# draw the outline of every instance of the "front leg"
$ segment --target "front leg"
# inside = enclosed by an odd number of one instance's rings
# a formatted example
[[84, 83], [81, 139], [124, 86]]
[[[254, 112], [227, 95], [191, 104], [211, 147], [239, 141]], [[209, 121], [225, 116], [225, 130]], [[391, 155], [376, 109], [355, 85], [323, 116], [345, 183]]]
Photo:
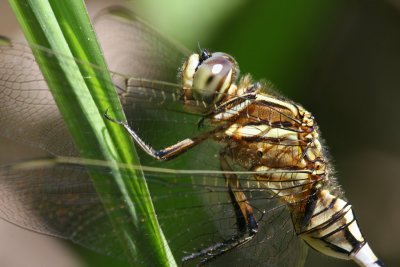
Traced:
[[130, 134], [134, 141], [150, 156], [156, 159], [161, 161], [165, 160], [169, 160], [184, 153], [189, 149], [199, 144], [205, 140], [209, 138], [216, 132], [221, 129], [217, 128], [199, 135], [192, 138], [187, 138], [173, 145], [160, 150], [156, 150], [152, 147], [145, 143], [137, 134], [134, 130], [132, 130], [128, 124], [110, 117], [106, 111], [104, 115], [105, 118], [124, 127], [126, 131]]
[[258, 224], [254, 216], [252, 208], [244, 193], [239, 180], [236, 174], [232, 173], [232, 169], [227, 160], [228, 155], [224, 151], [220, 155], [220, 165], [221, 169], [224, 173], [224, 176], [227, 183], [229, 195], [235, 214], [238, 231], [236, 235], [220, 243], [215, 244], [190, 255], [184, 257], [181, 261], [185, 262], [200, 258], [200, 265], [204, 264], [232, 250], [233, 249], [245, 244], [253, 239], [257, 232], [258, 228]]

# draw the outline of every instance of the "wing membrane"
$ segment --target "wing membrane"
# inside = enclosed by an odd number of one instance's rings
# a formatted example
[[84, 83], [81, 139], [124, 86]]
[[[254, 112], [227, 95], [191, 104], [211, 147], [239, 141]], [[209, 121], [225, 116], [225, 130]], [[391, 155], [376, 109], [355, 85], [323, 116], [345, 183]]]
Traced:
[[[1, 167], [0, 206], [1, 217], [18, 225], [35, 231], [68, 239], [105, 254], [123, 258], [122, 251], [109, 223], [106, 214], [87, 173], [87, 169], [105, 174], [110, 171], [106, 164], [101, 166], [98, 162], [88, 164], [82, 159], [75, 160], [26, 162]], [[176, 257], [180, 258], [205, 246], [221, 242], [235, 234], [237, 228], [235, 222], [235, 214], [229, 198], [227, 188], [221, 172], [207, 170], [194, 172], [145, 167], [146, 180], [152, 194], [158, 218]], [[221, 258], [236, 265], [250, 263], [264, 264], [268, 261], [268, 266], [286, 266], [286, 262], [298, 262], [299, 257], [305, 253], [302, 243], [295, 235], [286, 207], [282, 205], [275, 199], [268, 197], [268, 192], [264, 192], [267, 188], [259, 187], [255, 192], [252, 187], [243, 189], [248, 193], [249, 199], [256, 211], [256, 218], [260, 225], [260, 232], [255, 240], [247, 244], [234, 254], [225, 256]], [[126, 208], [121, 200], [120, 206], [115, 207], [115, 211]], [[146, 220], [143, 214], [139, 214], [142, 222]], [[149, 258], [155, 252], [148, 251]], [[109, 179], [103, 182], [110, 186]], [[126, 165], [119, 168], [131, 168]], [[249, 179], [246, 174], [243, 179]], [[119, 218], [124, 221], [129, 218]], [[116, 196], [110, 195], [110, 199]]]

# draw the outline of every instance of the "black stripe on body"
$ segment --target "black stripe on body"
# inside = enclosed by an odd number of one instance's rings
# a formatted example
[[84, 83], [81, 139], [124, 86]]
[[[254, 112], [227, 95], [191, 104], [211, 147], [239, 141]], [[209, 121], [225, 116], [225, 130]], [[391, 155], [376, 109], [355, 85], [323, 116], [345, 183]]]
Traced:
[[[354, 217], [353, 220], [352, 220], [349, 222], [343, 225], [342, 225], [331, 232], [330, 232], [327, 234], [319, 238], [324, 239], [333, 235], [343, 230], [347, 230], [345, 229], [348, 228], [349, 225], [356, 221]], [[351, 235], [352, 239], [354, 239], [354, 236], [350, 233], [346, 233], [345, 231], [345, 236], [347, 241], [348, 240], [346, 235], [348, 234]], [[359, 243], [358, 241], [355, 243]], [[349, 211], [351, 211], [350, 209]]]
[[[242, 212], [240, 208], [240, 206], [238, 202], [236, 201], [235, 196], [232, 190], [230, 188], [229, 193], [229, 194], [233, 208], [235, 215], [237, 228], [240, 234], [243, 234], [247, 232], [247, 221]], [[253, 215], [248, 215], [251, 216]]]
[[[367, 243], [365, 239], [363, 242], [361, 242], [355, 238], [353, 234], [351, 233], [349, 229], [348, 228], [346, 232], [345, 230], [345, 237], [348, 242], [353, 246], [353, 251], [352, 249], [351, 253], [356, 253]], [[353, 222], [354, 220], [357, 225], [357, 220], [355, 215], [353, 212]], [[357, 226], [358, 228], [358, 225]]]
[[[338, 246], [328, 242], [326, 242], [323, 240], [321, 240], [325, 242], [323, 243], [326, 243], [327, 247], [328, 247], [332, 250], [336, 252], [341, 254], [345, 254], [347, 255], [349, 254], [348, 251]], [[305, 240], [304, 240], [309, 246], [310, 247], [314, 250], [319, 253], [321, 253], [322, 252], [312, 246], [310, 243]]]
[[361, 242], [357, 240], [351, 232], [347, 229], [346, 229], [344, 233], [345, 233], [345, 237], [346, 239], [353, 247], [352, 251], [348, 254], [357, 253], [367, 242], [365, 240]]
[[[327, 244], [331, 249], [337, 252], [349, 255], [349, 256], [363, 247], [366, 243], [366, 241], [360, 242], [355, 239], [348, 229], [345, 229], [345, 238], [353, 247], [354, 248], [350, 251], [348, 251], [336, 245], [335, 245], [328, 241], [322, 238], [320, 238], [323, 242]], [[357, 243], [352, 243], [355, 242]]]
[[326, 242], [324, 239], [323, 241], [327, 244], [327, 248], [328, 247], [332, 250], [338, 253], [343, 254], [349, 255], [349, 252], [346, 250], [340, 247], [329, 242]]
[[[329, 233], [319, 238], [335, 251], [343, 253], [344, 250], [347, 255], [352, 255], [350, 254], [355, 253], [358, 251], [366, 244], [365, 240], [361, 242], [357, 240], [348, 228], [352, 223], [356, 223], [356, 220], [353, 214], [353, 220], [343, 225]], [[329, 240], [325, 240], [331, 236], [335, 235], [335, 234], [340, 232], [343, 231], [345, 240], [354, 248], [350, 251], [343, 249], [336, 245], [333, 245]], [[351, 212], [352, 210], [351, 209], [347, 212]]]
[[306, 208], [305, 208], [303, 220], [301, 225], [301, 229], [304, 229], [309, 223], [312, 217], [315, 210], [318, 199], [317, 190], [315, 189], [313, 189], [313, 191], [310, 196], [307, 202]]
[[291, 127], [295, 127], [295, 125], [294, 125], [290, 122], [284, 121], [280, 121], [278, 122], [274, 122], [270, 123], [270, 126], [274, 128], [287, 129], [291, 129]]
[[[258, 101], [257, 99], [257, 104], [262, 104], [260, 105], [266, 106], [272, 108], [278, 108], [288, 110], [291, 112], [292, 112], [291, 110], [286, 107], [286, 106], [271, 102], [264, 99], [259, 99]], [[292, 103], [285, 101], [280, 100], [276, 98], [275, 99], [282, 102], [288, 103], [296, 108], [297, 112], [298, 110], [297, 106], [292, 104]], [[268, 96], [271, 98], [274, 98], [272, 97]], [[279, 113], [281, 113], [280, 111]]]
[[[343, 210], [347, 208], [349, 205], [347, 202], [346, 204], [342, 209], [331, 216], [331, 218], [330, 218], [323, 223], [310, 229], [306, 231], [301, 233], [301, 234], [305, 234], [310, 233], [316, 231], [325, 229], [329, 227], [347, 214], [348, 211], [347, 212], [343, 212]], [[349, 210], [350, 212], [351, 210], [351, 209]]]

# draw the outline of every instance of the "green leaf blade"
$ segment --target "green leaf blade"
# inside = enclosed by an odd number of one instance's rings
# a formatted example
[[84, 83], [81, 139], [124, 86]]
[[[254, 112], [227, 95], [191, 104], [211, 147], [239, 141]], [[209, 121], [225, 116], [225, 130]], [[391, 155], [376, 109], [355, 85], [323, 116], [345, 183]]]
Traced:
[[[117, 214], [109, 217], [127, 253], [128, 258], [133, 262], [140, 262], [160, 266], [170, 266], [175, 264], [171, 253], [156, 219], [154, 210], [142, 172], [134, 170], [121, 170], [117, 167], [119, 163], [139, 165], [139, 161], [130, 138], [120, 126], [104, 120], [103, 113], [107, 108], [111, 109], [117, 117], [123, 118], [122, 109], [109, 76], [97, 77], [99, 73], [89, 64], [77, 64], [72, 58], [89, 62], [94, 65], [106, 69], [105, 63], [83, 3], [79, 0], [65, 1], [31, 1], [27, 0], [15, 1], [9, 1], [21, 25], [29, 43], [33, 45], [33, 51], [61, 113], [66, 122], [81, 156], [87, 158], [104, 160], [116, 164], [111, 170], [113, 177], [113, 188], [118, 188], [121, 197], [128, 208], [120, 210]], [[110, 194], [110, 188], [104, 186], [104, 179], [109, 179], [109, 176], [91, 171], [91, 178], [100, 198], [103, 199]], [[103, 201], [106, 211], [110, 214], [116, 214], [115, 209], [120, 203], [117, 198], [114, 202]], [[57, 52], [50, 57], [44, 49], [35, 49], [35, 45], [43, 46]], [[140, 240], [140, 244], [146, 248], [137, 247], [136, 240]], [[148, 256], [146, 251], [153, 251], [154, 255]], [[131, 220], [118, 220], [122, 217], [127, 217]], [[110, 81], [105, 83], [101, 81]]]

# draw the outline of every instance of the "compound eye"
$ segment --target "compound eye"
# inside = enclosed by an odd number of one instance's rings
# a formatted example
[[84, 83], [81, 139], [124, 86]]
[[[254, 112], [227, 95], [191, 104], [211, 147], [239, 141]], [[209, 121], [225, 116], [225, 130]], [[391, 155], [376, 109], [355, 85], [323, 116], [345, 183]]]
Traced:
[[194, 75], [193, 80], [193, 95], [196, 100], [202, 101], [208, 106], [218, 103], [224, 96], [235, 79], [236, 77], [236, 66], [234, 61], [230, 57], [225, 54], [219, 53], [214, 53], [211, 57], [207, 59], [199, 66]]

